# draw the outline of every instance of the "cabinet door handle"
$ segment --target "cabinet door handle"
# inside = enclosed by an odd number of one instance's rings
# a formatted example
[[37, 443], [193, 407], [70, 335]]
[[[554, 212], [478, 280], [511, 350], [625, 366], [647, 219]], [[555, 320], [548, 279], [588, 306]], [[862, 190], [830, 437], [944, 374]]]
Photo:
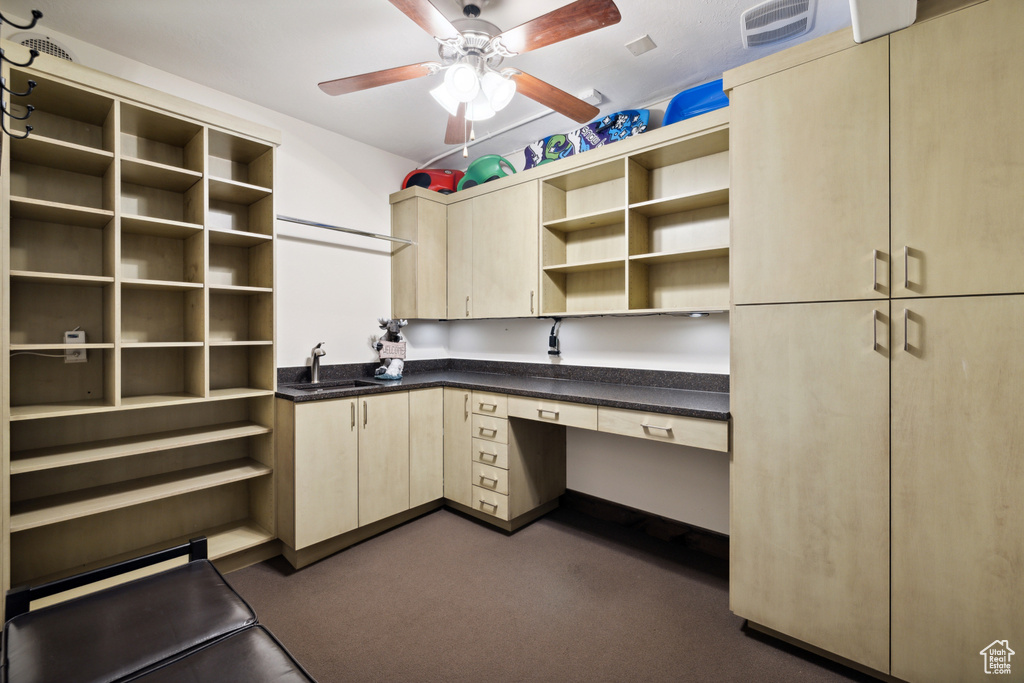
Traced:
[[469, 415], [468, 405], [469, 399], [469, 395], [467, 392], [464, 397], [464, 419], [468, 419]]
[[531, 289], [530, 296], [530, 313], [533, 314], [534, 312], [534, 307], [535, 291]]
[[364, 429], [367, 425], [368, 421], [368, 414], [367, 403], [364, 399], [363, 404], [363, 423]]
[[909, 290], [909, 246], [905, 245], [903, 251], [904, 259], [904, 288]]
[[877, 325], [879, 316], [879, 312], [876, 308], [873, 312], [872, 323], [872, 334], [873, 338], [872, 351], [878, 351], [877, 329]]
[[538, 416], [543, 417], [545, 413], [549, 414], [555, 419], [557, 419], [559, 415], [559, 411], [555, 410], [545, 409], [541, 408], [537, 408]]
[[467, 294], [465, 302], [465, 317], [469, 317], [470, 313], [469, 308], [470, 298]]
[[878, 271], [877, 266], [879, 258], [879, 250], [874, 248], [873, 253], [873, 290], [877, 291], [879, 287], [878, 282]]
[[356, 403], [354, 400], [350, 405], [351, 423], [350, 428], [354, 429], [356, 425]]
[[642, 423], [641, 427], [646, 430], [653, 429], [663, 431], [667, 433], [672, 433], [672, 426], [662, 426], [645, 423]]
[[903, 350], [905, 351], [909, 351], [908, 324], [909, 318], [909, 309], [905, 308], [903, 314], [904, 341]]

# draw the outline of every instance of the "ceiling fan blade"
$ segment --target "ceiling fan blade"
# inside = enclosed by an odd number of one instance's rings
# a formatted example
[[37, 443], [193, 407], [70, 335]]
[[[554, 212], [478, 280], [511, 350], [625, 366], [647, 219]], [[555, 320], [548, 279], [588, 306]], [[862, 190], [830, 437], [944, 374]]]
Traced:
[[393, 5], [411, 19], [429, 34], [440, 39], [457, 37], [461, 34], [444, 15], [428, 0], [389, 0]]
[[465, 116], [466, 104], [459, 102], [457, 113], [449, 116], [445, 139], [445, 144], [453, 145], [456, 144], [465, 144], [467, 135], [467, 129]]
[[522, 53], [593, 31], [619, 22], [621, 18], [619, 11], [613, 0], [578, 0], [556, 10], [504, 32], [498, 36], [504, 46], [513, 53]]
[[580, 123], [587, 123], [593, 120], [599, 113], [599, 109], [549, 84], [521, 71], [512, 76], [516, 83], [518, 92]]
[[344, 78], [321, 82], [317, 85], [327, 94], [335, 96], [376, 87], [429, 75], [433, 72], [437, 62], [423, 62]]

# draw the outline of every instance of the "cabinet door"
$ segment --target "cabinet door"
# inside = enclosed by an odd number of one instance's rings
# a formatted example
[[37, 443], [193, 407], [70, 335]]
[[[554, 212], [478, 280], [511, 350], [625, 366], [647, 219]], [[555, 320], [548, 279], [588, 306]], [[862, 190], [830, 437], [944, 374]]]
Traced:
[[524, 183], [473, 198], [473, 317], [526, 317], [536, 315], [539, 277], [539, 206], [537, 182]]
[[392, 236], [412, 240], [415, 244], [394, 243], [391, 258], [392, 280], [392, 318], [446, 318], [446, 205], [418, 197], [413, 197], [392, 205]]
[[[1024, 296], [1003, 297], [964, 297], [893, 302], [893, 313], [897, 321], [892, 368], [892, 675], [908, 681], [987, 681], [980, 652], [998, 638], [1020, 653], [1024, 642], [1024, 504], [1024, 425], [1019, 416], [1024, 400], [1024, 357], [1020, 352], [1020, 333], [1024, 326]], [[903, 352], [902, 315], [907, 310], [908, 350]], [[1012, 656], [1012, 670], [1024, 669]]]
[[1024, 83], [1024, 60], [1020, 59], [1019, 45], [1024, 26], [1024, 3], [1014, 0], [989, 0], [892, 35], [892, 237], [894, 296], [902, 297], [1024, 292], [1024, 273], [1019, 260], [1024, 247], [1024, 137], [1021, 133], [1022, 87]]
[[444, 388], [444, 497], [455, 502], [472, 507], [471, 472], [472, 464], [472, 391], [464, 389]]
[[732, 315], [732, 388], [733, 456], [731, 465], [730, 606], [737, 615], [885, 673], [889, 666], [889, 363], [888, 302], [865, 301], [736, 307]]
[[444, 498], [443, 478], [444, 462], [443, 445], [444, 413], [443, 388], [437, 388], [410, 392], [409, 397], [410, 451], [409, 458], [410, 477], [409, 508]]
[[359, 430], [359, 525], [364, 526], [409, 508], [409, 395], [406, 391], [388, 394], [362, 397], [358, 399], [361, 418]]
[[472, 308], [473, 262], [473, 200], [467, 200], [448, 206], [447, 297], [447, 319], [471, 318]]
[[294, 508], [295, 548], [300, 549], [355, 529], [358, 525], [358, 432], [355, 400], [330, 400], [294, 404]]
[[732, 237], [730, 256], [733, 298], [735, 304], [888, 298], [889, 222], [888, 38], [881, 38], [736, 87], [731, 94], [730, 154], [731, 172], [730, 204]]

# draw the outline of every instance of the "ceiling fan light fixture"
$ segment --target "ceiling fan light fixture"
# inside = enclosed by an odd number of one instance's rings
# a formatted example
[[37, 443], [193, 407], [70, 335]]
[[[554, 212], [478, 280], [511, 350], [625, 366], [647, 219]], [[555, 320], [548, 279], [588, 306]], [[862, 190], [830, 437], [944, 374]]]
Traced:
[[466, 112], [465, 116], [468, 121], [480, 121], [489, 119], [495, 116], [496, 111], [490, 104], [486, 95], [482, 91], [470, 102], [466, 106]]
[[443, 83], [429, 91], [431, 95], [451, 116], [457, 116], [458, 108], [460, 103], [458, 99], [453, 96], [448, 89], [445, 83]]
[[447, 90], [457, 101], [469, 102], [475, 98], [480, 91], [480, 82], [474, 67], [466, 62], [460, 62], [449, 67], [444, 79]]
[[481, 86], [490, 107], [495, 111], [501, 111], [510, 103], [516, 92], [516, 85], [515, 81], [494, 71], [487, 71], [483, 76], [481, 80]]

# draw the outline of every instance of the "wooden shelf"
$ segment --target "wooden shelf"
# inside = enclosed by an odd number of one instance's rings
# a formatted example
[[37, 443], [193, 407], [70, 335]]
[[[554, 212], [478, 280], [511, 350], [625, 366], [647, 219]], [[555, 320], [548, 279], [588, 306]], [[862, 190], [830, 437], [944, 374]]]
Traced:
[[579, 215], [545, 222], [544, 227], [563, 232], [570, 232], [612, 225], [625, 222], [625, 208], [616, 208], [614, 209]]
[[191, 394], [184, 392], [168, 393], [122, 397], [121, 404], [121, 409], [135, 409], [170, 406], [186, 404], [198, 402], [204, 400], [202, 396]]
[[202, 179], [202, 173], [161, 163], [135, 158], [121, 158], [121, 171], [122, 181], [154, 188], [176, 192], [183, 192]]
[[708, 258], [714, 258], [729, 255], [729, 247], [722, 247], [666, 252], [653, 253], [630, 256], [630, 262], [650, 264], [654, 264], [678, 262]]
[[240, 247], [250, 247], [267, 243], [274, 238], [270, 235], [237, 230], [227, 230], [212, 228], [208, 230], [210, 244], [217, 245]]
[[274, 391], [269, 389], [260, 389], [248, 387], [233, 387], [211, 390], [209, 391], [209, 400], [229, 400], [241, 398], [248, 398], [274, 395]]
[[10, 525], [11, 534], [83, 517], [245, 480], [270, 474], [271, 468], [248, 458], [245, 458], [188, 469], [66, 493], [13, 503]]
[[186, 291], [189, 290], [202, 289], [204, 285], [199, 283], [154, 280], [136, 279], [122, 279], [122, 288], [133, 289], [170, 290]]
[[10, 138], [12, 159], [43, 166], [94, 176], [103, 176], [109, 168], [113, 160], [113, 152], [45, 137], [33, 133], [25, 138]]
[[12, 196], [10, 200], [11, 214], [13, 218], [74, 225], [90, 228], [103, 228], [112, 220], [114, 215], [113, 211], [25, 197]]
[[205, 344], [201, 341], [180, 341], [158, 342], [140, 342], [130, 341], [121, 343], [121, 349], [158, 348], [200, 347]]
[[203, 231], [203, 225], [148, 216], [132, 215], [121, 215], [121, 232], [126, 233], [181, 239], [189, 237]]
[[85, 400], [54, 403], [16, 406], [10, 406], [10, 421], [37, 419], [61, 416], [69, 416], [109, 411], [114, 409], [114, 405], [104, 399], [91, 399]]
[[127, 437], [30, 450], [11, 453], [11, 475], [19, 474], [125, 457], [175, 448], [180, 448], [249, 437], [273, 432], [271, 428], [249, 422], [234, 422]]
[[544, 272], [553, 273], [573, 273], [623, 268], [625, 264], [625, 259], [602, 259], [597, 260], [568, 264], [562, 264], [543, 267]]
[[228, 202], [238, 204], [248, 205], [272, 194], [272, 190], [268, 188], [237, 181], [227, 179], [211, 177], [209, 181], [209, 194], [211, 200]]
[[74, 344], [37, 344], [11, 344], [9, 349], [13, 352], [18, 351], [46, 351], [48, 350], [61, 351], [68, 349], [101, 350], [102, 349], [114, 349], [114, 343], [96, 343]]
[[259, 340], [255, 341], [210, 341], [208, 346], [215, 347], [235, 347], [258, 346], [269, 346], [273, 344], [273, 342], [269, 340]]
[[11, 281], [61, 285], [99, 287], [114, 283], [114, 278], [109, 276], [94, 276], [59, 273], [49, 273], [30, 271], [10, 270]]
[[677, 213], [726, 204], [729, 200], [729, 190], [727, 188], [694, 194], [685, 194], [636, 203], [629, 205], [629, 209], [648, 217], [664, 216]]
[[211, 293], [218, 293], [232, 295], [245, 295], [265, 293], [272, 293], [274, 289], [267, 287], [258, 287], [234, 285], [219, 285], [211, 284], [209, 287]]

